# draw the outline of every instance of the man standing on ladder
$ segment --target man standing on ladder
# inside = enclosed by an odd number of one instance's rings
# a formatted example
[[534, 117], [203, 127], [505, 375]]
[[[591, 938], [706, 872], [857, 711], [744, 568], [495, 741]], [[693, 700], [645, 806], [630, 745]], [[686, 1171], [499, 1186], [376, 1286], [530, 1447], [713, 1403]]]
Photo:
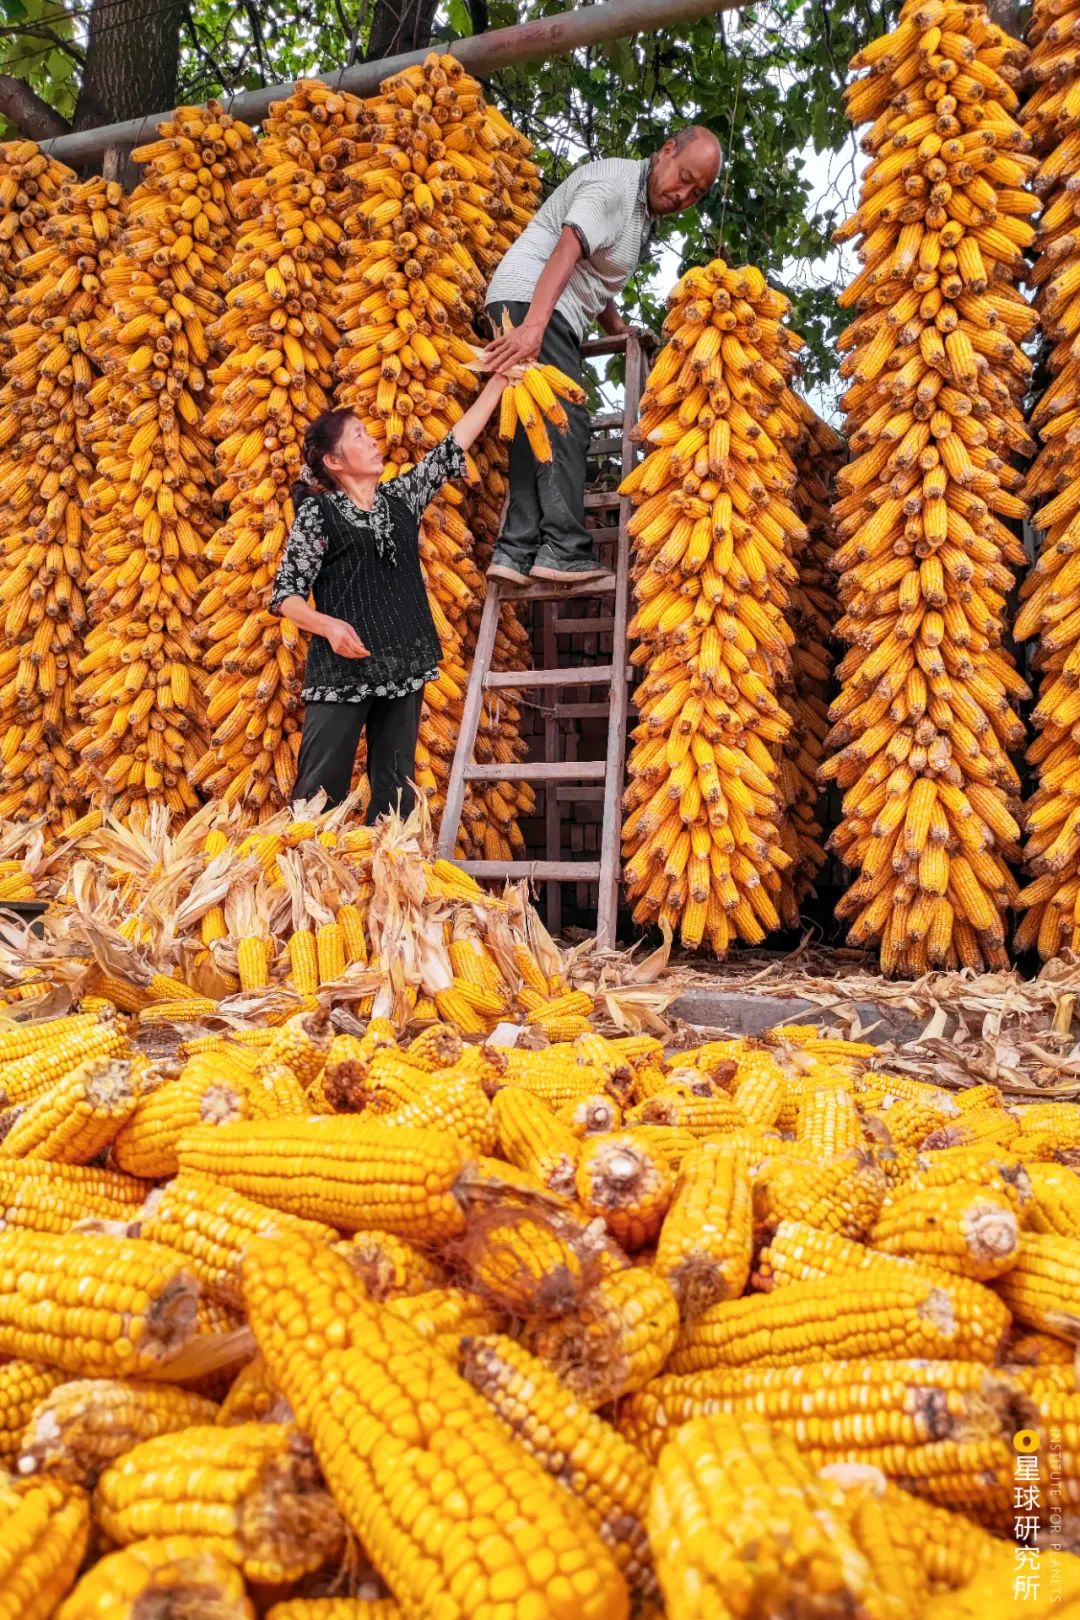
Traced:
[[[580, 382], [583, 371], [582, 341], [594, 320], [611, 336], [630, 330], [612, 303], [645, 257], [653, 241], [658, 218], [693, 207], [716, 181], [722, 157], [717, 136], [702, 126], [690, 126], [672, 137], [648, 160], [606, 159], [582, 165], [550, 195], [498, 266], [487, 291], [486, 305], [496, 336], [485, 352], [491, 369], [505, 373], [510, 367], [540, 359]], [[553, 461], [538, 465], [520, 423], [509, 451], [510, 496], [488, 577], [520, 585], [535, 580], [571, 584], [603, 576], [585, 522], [585, 489], [590, 427], [587, 409], [566, 402], [568, 430], [552, 434]], [[504, 334], [504, 312], [514, 329]]]

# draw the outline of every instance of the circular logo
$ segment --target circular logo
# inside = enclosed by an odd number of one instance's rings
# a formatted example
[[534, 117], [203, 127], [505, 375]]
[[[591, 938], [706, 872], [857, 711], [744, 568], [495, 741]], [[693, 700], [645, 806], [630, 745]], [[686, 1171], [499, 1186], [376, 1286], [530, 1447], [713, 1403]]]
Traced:
[[1037, 1451], [1039, 1446], [1039, 1437], [1038, 1432], [1030, 1429], [1023, 1429], [1014, 1434], [1013, 1444], [1016, 1451], [1025, 1454]]

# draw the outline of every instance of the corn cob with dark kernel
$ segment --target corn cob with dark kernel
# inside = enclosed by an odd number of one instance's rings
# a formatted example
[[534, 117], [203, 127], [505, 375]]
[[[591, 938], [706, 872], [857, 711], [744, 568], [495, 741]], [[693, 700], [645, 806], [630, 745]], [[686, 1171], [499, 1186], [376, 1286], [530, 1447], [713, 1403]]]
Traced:
[[623, 1269], [614, 1269], [603, 1277], [577, 1311], [557, 1320], [531, 1325], [525, 1339], [530, 1349], [552, 1368], [576, 1397], [594, 1409], [644, 1385], [664, 1367], [678, 1334], [679, 1304], [669, 1283], [641, 1265]]
[[664, 1155], [650, 1151], [645, 1133], [618, 1132], [609, 1136], [585, 1139], [576, 1170], [576, 1189], [581, 1206], [588, 1216], [602, 1219], [613, 1239], [629, 1252], [656, 1241], [672, 1198], [673, 1180]]
[[[245, 1293], [255, 1334], [274, 1379], [296, 1411], [345, 1516], [410, 1620], [418, 1619], [436, 1591], [448, 1620], [520, 1620], [544, 1612], [549, 1620], [625, 1620], [629, 1608], [623, 1579], [599, 1536], [573, 1513], [571, 1502], [536, 1461], [514, 1446], [483, 1401], [436, 1352], [400, 1323], [392, 1334], [382, 1310], [359, 1297], [355, 1280], [339, 1257], [296, 1241], [278, 1244], [258, 1238], [245, 1261]], [[482, 1561], [475, 1562], [460, 1541], [480, 1517], [490, 1526]], [[407, 1458], [412, 1460], [409, 1504], [403, 1514], [398, 1490]], [[405, 1431], [387, 1421], [390, 1412], [412, 1410]], [[414, 1533], [419, 1509], [430, 1529], [422, 1539]], [[297, 1309], [305, 1314], [306, 1336], [294, 1332]], [[380, 1433], [380, 1444], [371, 1449], [371, 1432]]]
[[197, 1533], [218, 1555], [235, 1564], [249, 1581], [269, 1583], [293, 1581], [314, 1570], [344, 1548], [345, 1526], [331, 1497], [322, 1485], [309, 1443], [292, 1424], [261, 1423], [227, 1427], [193, 1426], [143, 1441], [114, 1461], [101, 1475], [95, 1491], [95, 1512], [103, 1530], [113, 1543], [128, 1544], [150, 1536]]
[[17, 1459], [20, 1474], [38, 1474], [60, 1479], [92, 1490], [104, 1468], [145, 1440], [214, 1422], [217, 1408], [211, 1401], [168, 1384], [95, 1378], [64, 1382], [41, 1397], [25, 1423]]
[[194, 1534], [145, 1538], [101, 1558], [83, 1575], [56, 1614], [56, 1620], [139, 1620], [139, 1616], [155, 1612], [199, 1615], [204, 1620], [254, 1620], [254, 1612], [241, 1574], [234, 1563], [222, 1557], [206, 1539]]

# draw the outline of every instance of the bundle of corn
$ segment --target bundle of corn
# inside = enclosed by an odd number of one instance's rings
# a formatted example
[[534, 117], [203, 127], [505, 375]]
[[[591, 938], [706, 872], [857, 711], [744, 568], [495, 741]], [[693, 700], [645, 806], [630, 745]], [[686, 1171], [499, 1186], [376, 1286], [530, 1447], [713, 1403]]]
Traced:
[[1051, 377], [1030, 418], [1043, 443], [1024, 488], [1043, 536], [1038, 562], [1022, 585], [1023, 603], [1013, 630], [1018, 639], [1037, 637], [1032, 665], [1041, 675], [1039, 700], [1031, 718], [1038, 734], [1027, 755], [1037, 774], [1036, 790], [1026, 809], [1026, 864], [1033, 880], [1020, 892], [1018, 904], [1027, 909], [1015, 936], [1018, 950], [1036, 946], [1044, 960], [1080, 943], [1080, 839], [1075, 811], [1074, 774], [1078, 764], [1072, 711], [1076, 701], [1079, 630], [1074, 622], [1074, 532], [1080, 505], [1077, 498], [1078, 461], [1072, 429], [1078, 405], [1076, 343], [1078, 324], [1074, 295], [1078, 248], [1074, 176], [1080, 112], [1075, 106], [1078, 65], [1070, 31], [1076, 20], [1071, 9], [1037, 0], [1029, 34], [1032, 51], [1029, 74], [1035, 86], [1024, 108], [1022, 122], [1040, 160], [1031, 183], [1044, 202], [1029, 280], [1037, 289], [1036, 305], [1049, 349], [1045, 360]]
[[1030, 170], [1012, 86], [1024, 53], [976, 4], [953, 12], [936, 0], [906, 0], [898, 27], [856, 55], [853, 67], [868, 70], [846, 93], [853, 123], [872, 122], [862, 146], [871, 154], [859, 209], [838, 235], [861, 238], [862, 269], [840, 300], [860, 312], [841, 339], [848, 436], [854, 460], [839, 476], [835, 561], [845, 615], [837, 628], [851, 648], [837, 669], [843, 688], [833, 707], [824, 777], [844, 789], [843, 820], [830, 845], [859, 876], [840, 904], [852, 944], [879, 944], [885, 972], [914, 975], [934, 966], [1006, 966], [1004, 911], [1018, 895], [1006, 863], [1018, 857], [1019, 782], [1008, 755], [1024, 736], [1012, 703], [1027, 692], [1003, 643], [1005, 598], [1025, 551], [1006, 523], [1025, 514], [1011, 457], [1030, 448], [1018, 403], [1031, 367], [1019, 346], [1036, 321], [1016, 290], [1038, 203], [1024, 187]]
[[36, 144], [26, 139], [0, 143], [0, 324], [7, 326], [6, 304], [14, 286], [17, 264], [44, 246], [43, 227], [57, 207], [63, 186], [76, 178], [70, 169], [39, 151]]
[[102, 296], [102, 278], [122, 216], [123, 193], [119, 185], [98, 179], [65, 185], [53, 204], [55, 210], [41, 231], [42, 245], [16, 265], [6, 313], [11, 357], [2, 368], [6, 380], [0, 392], [0, 494], [4, 501], [6, 542], [0, 572], [4, 641], [0, 695], [0, 817], [44, 816], [49, 827], [58, 831], [75, 819], [78, 797], [71, 780], [77, 762], [68, 743], [76, 721], [75, 680], [87, 620], [83, 593], [86, 581], [84, 508], [89, 504], [93, 471], [87, 397], [96, 373], [89, 356], [94, 329], [108, 312]]
[[228, 505], [229, 517], [211, 540], [206, 554], [213, 568], [203, 583], [198, 612], [201, 619], [210, 745], [191, 777], [202, 789], [263, 816], [285, 803], [292, 787], [299, 739], [303, 638], [294, 624], [268, 612], [266, 603], [293, 516], [288, 490], [298, 474], [306, 424], [328, 408], [337, 333], [328, 315], [340, 273], [342, 171], [354, 150], [362, 104], [317, 82], [301, 82], [287, 101], [273, 104], [258, 147], [255, 171], [236, 185], [235, 195], [243, 217], [227, 278], [226, 308], [208, 334], [226, 358], [210, 375], [215, 398], [201, 425], [215, 451], [221, 481], [214, 498]]
[[621, 486], [639, 506], [633, 517], [637, 611], [630, 630], [639, 643], [631, 659], [648, 670], [636, 698], [641, 720], [634, 733], [624, 827], [625, 879], [636, 921], [680, 928], [685, 945], [707, 943], [719, 955], [738, 937], [755, 944], [777, 925], [781, 875], [792, 862], [780, 845], [783, 814], [780, 748], [792, 725], [776, 694], [790, 671], [789, 591], [797, 576], [790, 550], [808, 534], [792, 503], [795, 471], [790, 452], [801, 432], [802, 410], [786, 385], [799, 342], [781, 323], [790, 306], [754, 268], [734, 269], [719, 260], [685, 274], [669, 299], [668, 343], [655, 363], [642, 402], [638, 435], [653, 450]]
[[[348, 174], [362, 195], [343, 219], [348, 240], [344, 271], [334, 306], [334, 321], [342, 335], [336, 357], [337, 399], [355, 409], [387, 457], [387, 478], [416, 463], [449, 431], [476, 385], [472, 323], [480, 309], [487, 273], [530, 219], [540, 184], [527, 144], [483, 98], [479, 85], [450, 57], [434, 56], [383, 83], [380, 96], [367, 104], [373, 121]], [[467, 685], [470, 609], [482, 598], [483, 583], [467, 518], [469, 498], [451, 485], [428, 509], [421, 528], [421, 548], [431, 603], [444, 654], [439, 679], [426, 689], [415, 775], [437, 820], [441, 812]], [[529, 797], [497, 782], [470, 795], [486, 826], [503, 826], [504, 802], [529, 808]], [[518, 757], [510, 711], [485, 725], [493, 757]], [[489, 503], [498, 503], [489, 475], [492, 452], [481, 449], [468, 459]]]
[[798, 478], [793, 502], [809, 533], [806, 541], [794, 540], [792, 549], [799, 577], [791, 586], [789, 617], [795, 632], [790, 686], [780, 689], [780, 702], [791, 719], [791, 729], [781, 748], [782, 795], [786, 813], [780, 825], [781, 845], [793, 862], [782, 878], [778, 907], [786, 927], [797, 927], [800, 907], [825, 861], [818, 777], [828, 725], [827, 720], [833, 658], [830, 651], [832, 627], [838, 615], [831, 585], [832, 528], [829, 509], [833, 483], [842, 461], [843, 441], [802, 401], [803, 434], [795, 455]]
[[95, 333], [94, 355], [104, 374], [87, 396], [94, 411], [87, 430], [97, 459], [97, 480], [92, 491], [90, 613], [95, 625], [87, 637], [78, 695], [84, 724], [69, 740], [81, 760], [74, 782], [87, 797], [127, 815], [161, 798], [173, 811], [188, 811], [198, 803], [190, 777], [203, 751], [205, 716], [200, 659], [192, 631], [208, 531], [212, 472], [209, 445], [199, 426], [211, 354], [206, 330], [218, 314], [238, 214], [233, 184], [252, 164], [254, 147], [250, 131], [211, 102], [205, 109], [182, 108], [160, 127], [158, 139], [132, 154], [149, 169], [128, 203], [125, 228], [103, 284], [110, 311]]

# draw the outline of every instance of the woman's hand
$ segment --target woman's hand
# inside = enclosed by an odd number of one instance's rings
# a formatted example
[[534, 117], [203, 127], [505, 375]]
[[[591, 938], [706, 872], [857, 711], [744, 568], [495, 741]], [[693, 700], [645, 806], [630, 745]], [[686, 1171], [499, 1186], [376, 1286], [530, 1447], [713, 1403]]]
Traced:
[[354, 627], [345, 621], [326, 615], [318, 632], [327, 640], [334, 651], [342, 657], [361, 659], [369, 656], [369, 652]]

